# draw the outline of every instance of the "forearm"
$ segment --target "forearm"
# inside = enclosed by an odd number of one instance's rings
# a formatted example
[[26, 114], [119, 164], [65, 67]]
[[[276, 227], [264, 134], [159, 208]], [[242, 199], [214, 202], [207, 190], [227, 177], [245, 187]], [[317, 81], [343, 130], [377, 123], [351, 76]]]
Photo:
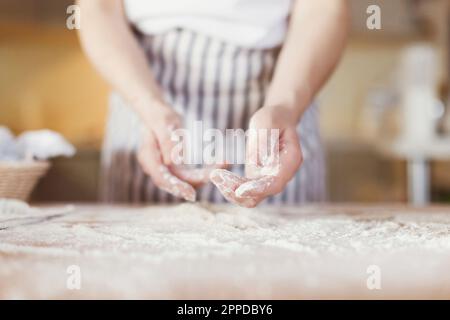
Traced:
[[149, 105], [159, 105], [162, 99], [158, 86], [154, 80], [143, 50], [139, 46], [130, 29], [125, 16], [121, 0], [79, 0], [83, 21], [79, 34], [84, 50], [96, 68], [115, 90], [121, 93], [134, 109], [146, 120], [151, 117]]
[[337, 64], [345, 45], [348, 29], [347, 5], [346, 0], [296, 0], [291, 17], [289, 29], [286, 41], [281, 51], [275, 71], [274, 76], [265, 101], [265, 108], [277, 108], [279, 114], [282, 107], [282, 112], [289, 120], [297, 123], [308, 106], [329, 77]]

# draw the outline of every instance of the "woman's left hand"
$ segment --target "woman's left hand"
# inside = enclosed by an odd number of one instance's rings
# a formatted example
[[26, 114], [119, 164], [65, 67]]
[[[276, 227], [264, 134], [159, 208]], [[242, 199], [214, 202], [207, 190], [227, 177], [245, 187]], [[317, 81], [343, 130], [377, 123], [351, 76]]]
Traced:
[[281, 192], [296, 173], [303, 160], [302, 153], [296, 128], [297, 121], [294, 117], [290, 117], [288, 111], [284, 112], [283, 108], [273, 107], [265, 107], [256, 112], [251, 119], [249, 127], [250, 131], [246, 146], [246, 177], [240, 177], [226, 170], [215, 170], [211, 173], [210, 178], [227, 200], [239, 205], [247, 207], [254, 207], [266, 198]]

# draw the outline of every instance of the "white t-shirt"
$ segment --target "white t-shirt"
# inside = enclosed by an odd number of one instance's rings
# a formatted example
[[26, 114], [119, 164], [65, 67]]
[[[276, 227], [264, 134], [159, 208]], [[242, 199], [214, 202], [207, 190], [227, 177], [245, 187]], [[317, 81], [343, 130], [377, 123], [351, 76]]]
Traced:
[[287, 21], [291, 8], [292, 0], [124, 0], [126, 13], [130, 21], [144, 34], [158, 34], [177, 27], [184, 28], [220, 39], [226, 42], [250, 48], [270, 48], [281, 44], [285, 36], [287, 28]]

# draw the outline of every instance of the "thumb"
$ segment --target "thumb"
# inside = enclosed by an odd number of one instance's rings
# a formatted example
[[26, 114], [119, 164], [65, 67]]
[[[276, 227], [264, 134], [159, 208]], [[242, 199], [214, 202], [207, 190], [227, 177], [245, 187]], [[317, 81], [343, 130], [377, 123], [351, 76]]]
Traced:
[[179, 159], [173, 159], [176, 149], [178, 143], [176, 134], [176, 130], [181, 129], [181, 123], [178, 117], [173, 117], [155, 125], [153, 130], [156, 137], [161, 154], [164, 165], [168, 166], [177, 162]]

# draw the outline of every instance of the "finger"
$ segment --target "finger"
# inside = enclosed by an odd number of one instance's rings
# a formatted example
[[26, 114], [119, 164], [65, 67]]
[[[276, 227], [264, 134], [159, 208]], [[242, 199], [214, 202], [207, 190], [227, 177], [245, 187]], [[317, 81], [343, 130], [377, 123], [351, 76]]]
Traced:
[[295, 130], [286, 130], [282, 138], [278, 154], [279, 163], [273, 164], [260, 170], [261, 173], [265, 171], [269, 173], [260, 178], [250, 180], [239, 187], [235, 192], [236, 196], [242, 198], [253, 198], [257, 203], [269, 196], [275, 195], [281, 192], [296, 173], [303, 160], [297, 134]]
[[180, 168], [176, 166], [171, 166], [170, 169], [171, 172], [180, 179], [192, 185], [193, 186], [199, 186], [209, 181], [209, 175], [211, 170], [203, 169], [205, 168], [194, 169], [190, 169]]
[[176, 145], [176, 141], [171, 140], [171, 133], [173, 132], [168, 130], [170, 129], [158, 129], [160, 130], [155, 130], [156, 138], [157, 136], [158, 146], [161, 151], [162, 161], [166, 166], [168, 166], [174, 163], [174, 162], [172, 158], [172, 151], [175, 147]]
[[178, 197], [180, 197], [188, 201], [194, 202], [196, 197], [196, 192], [194, 188], [189, 184], [181, 180], [170, 172], [170, 170], [165, 165], [161, 165], [159, 168], [165, 182], [160, 188], [167, 192], [168, 192]]
[[248, 207], [253, 207], [255, 204], [253, 199], [244, 199], [236, 196], [235, 191], [240, 185], [248, 181], [248, 179], [239, 176], [227, 170], [217, 169], [212, 171], [210, 175], [210, 179], [212, 182], [226, 199], [231, 202], [238, 205], [242, 205]]
[[154, 133], [157, 139], [158, 145], [162, 155], [162, 161], [164, 165], [168, 166], [177, 163], [178, 159], [173, 159], [175, 149], [178, 143], [176, 136], [176, 130], [181, 129], [181, 123], [177, 115], [175, 114], [166, 117], [161, 123], [155, 125]]
[[236, 197], [243, 198], [255, 198], [255, 200], [259, 200], [259, 198], [264, 198], [271, 195], [272, 190], [272, 186], [276, 180], [276, 176], [264, 176], [264, 177], [256, 179], [251, 180], [239, 186], [235, 191]]
[[176, 176], [182, 180], [196, 187], [197, 187], [209, 182], [209, 178], [212, 171], [218, 169], [223, 169], [227, 167], [226, 163], [219, 165], [215, 165], [211, 167], [190, 169], [178, 166], [174, 166], [170, 167], [171, 172]]
[[242, 184], [248, 181], [248, 179], [240, 176], [230, 171], [223, 169], [215, 169], [211, 172], [210, 176], [210, 180], [214, 183], [219, 184], [224, 184], [231, 188], [236, 188]]
[[138, 154], [138, 159], [144, 171], [151, 176], [155, 185], [165, 191], [189, 201], [195, 201], [195, 197], [196, 193], [193, 187], [171, 174], [167, 167], [162, 164], [161, 155], [157, 145], [155, 137], [150, 132], [146, 137], [142, 144]]

